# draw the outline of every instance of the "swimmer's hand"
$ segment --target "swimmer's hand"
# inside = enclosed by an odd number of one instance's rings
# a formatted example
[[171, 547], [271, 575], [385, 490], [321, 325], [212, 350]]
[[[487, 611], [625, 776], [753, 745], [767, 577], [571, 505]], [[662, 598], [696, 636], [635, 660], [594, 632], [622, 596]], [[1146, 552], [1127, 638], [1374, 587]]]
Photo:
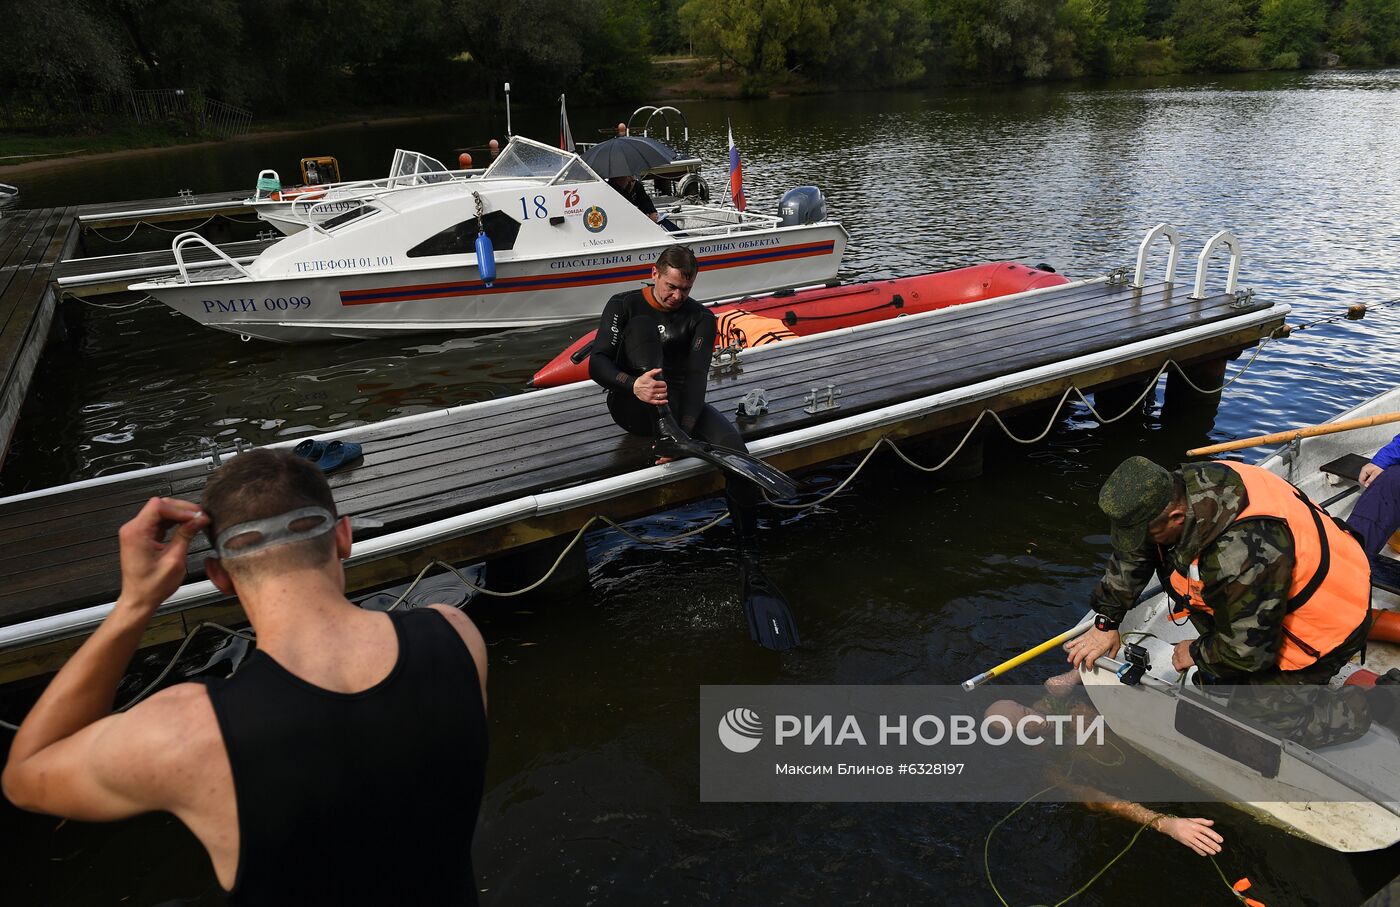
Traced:
[[646, 372], [636, 378], [633, 384], [633, 393], [641, 402], [653, 405], [662, 405], [668, 402], [666, 382], [661, 377], [662, 370], [658, 368]]
[[191, 542], [209, 521], [197, 505], [176, 498], [152, 497], [134, 518], [122, 526], [118, 533], [122, 582], [122, 590], [117, 603], [118, 608], [133, 608], [148, 615], [177, 590], [186, 577], [186, 560]]
[[1201, 818], [1184, 818], [1167, 816], [1153, 823], [1160, 832], [1186, 846], [1201, 856], [1211, 856], [1221, 852], [1224, 838], [1210, 827], [1214, 824], [1213, 820]]

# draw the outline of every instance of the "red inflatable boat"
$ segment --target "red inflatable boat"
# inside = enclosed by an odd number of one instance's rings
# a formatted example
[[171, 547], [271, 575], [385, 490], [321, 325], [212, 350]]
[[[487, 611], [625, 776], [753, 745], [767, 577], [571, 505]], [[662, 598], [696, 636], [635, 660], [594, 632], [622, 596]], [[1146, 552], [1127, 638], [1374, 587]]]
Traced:
[[[756, 347], [791, 338], [893, 318], [1070, 282], [1057, 273], [1010, 262], [996, 262], [910, 277], [831, 287], [824, 286], [718, 302], [712, 307], [718, 319], [716, 347]], [[595, 336], [595, 330], [576, 341], [535, 374], [529, 384], [538, 388], [567, 384], [587, 379], [587, 361]]]

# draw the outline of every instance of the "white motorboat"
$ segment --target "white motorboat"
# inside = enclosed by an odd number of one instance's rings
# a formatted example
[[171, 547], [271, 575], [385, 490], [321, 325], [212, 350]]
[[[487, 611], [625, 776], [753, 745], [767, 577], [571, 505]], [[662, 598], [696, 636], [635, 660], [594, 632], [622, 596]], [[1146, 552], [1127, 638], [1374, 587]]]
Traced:
[[0, 208], [7, 207], [16, 203], [19, 198], [19, 188], [8, 184], [0, 183]]
[[284, 189], [276, 170], [264, 170], [259, 175], [257, 193], [244, 201], [255, 214], [285, 235], [298, 233], [315, 223], [322, 223], [359, 206], [360, 200], [382, 192], [434, 184], [455, 179], [466, 179], [481, 172], [477, 170], [450, 170], [437, 159], [417, 152], [400, 149], [395, 151], [387, 177], [373, 180], [315, 183]]
[[[710, 300], [834, 280], [848, 237], [840, 223], [827, 218], [825, 201], [813, 186], [790, 191], [779, 206], [781, 216], [684, 203], [662, 208], [673, 230], [652, 222], [572, 153], [516, 136], [487, 170], [473, 179], [452, 179], [372, 193], [323, 223], [314, 217], [325, 199], [308, 207], [312, 227], [278, 241], [246, 266], [235, 262], [198, 234], [184, 233], [172, 243], [178, 274], [132, 285], [204, 325], [248, 336], [283, 342], [370, 337], [414, 331], [497, 329], [545, 325], [595, 317], [612, 294], [644, 285], [659, 252], [676, 242], [692, 248], [702, 264], [697, 297]], [[201, 244], [221, 261], [192, 268], [184, 262], [183, 250]], [[479, 234], [490, 240], [484, 260], [478, 260]]]
[[[1171, 667], [1171, 645], [1196, 635], [1189, 622], [1179, 625], [1170, 620], [1167, 596], [1149, 589], [1148, 597], [1128, 614], [1121, 628], [1124, 640], [1146, 648], [1151, 667], [1138, 686], [1123, 688], [1116, 674], [1122, 662], [1102, 657], [1093, 671], [1083, 674], [1086, 691], [1113, 731], [1154, 760], [1192, 783], [1282, 829], [1338, 851], [1355, 852], [1381, 849], [1400, 841], [1400, 743], [1393, 731], [1376, 723], [1360, 740], [1313, 750], [1232, 717], [1217, 700], [1203, 694]], [[1335, 516], [1345, 517], [1355, 504], [1354, 483], [1319, 468], [1349, 454], [1371, 455], [1391, 439], [1400, 425], [1386, 424], [1295, 441], [1259, 464], [1293, 483]], [[1382, 674], [1400, 664], [1400, 645], [1372, 640], [1364, 651], [1365, 662], [1348, 664], [1332, 683], [1339, 684], [1359, 668]], [[1399, 389], [1380, 395], [1331, 421], [1391, 413], [1400, 408]], [[1400, 610], [1400, 599], [1378, 587], [1374, 591], [1372, 607]]]

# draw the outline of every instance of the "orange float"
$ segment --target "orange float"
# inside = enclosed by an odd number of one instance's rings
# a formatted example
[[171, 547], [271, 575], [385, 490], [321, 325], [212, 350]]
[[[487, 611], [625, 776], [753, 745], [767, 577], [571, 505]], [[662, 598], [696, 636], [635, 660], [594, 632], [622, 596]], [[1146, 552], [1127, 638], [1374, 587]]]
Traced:
[[[718, 319], [716, 346], [747, 348], [847, 327], [1068, 283], [1068, 278], [1052, 271], [1004, 261], [908, 277], [778, 292], [717, 303], [712, 308]], [[535, 374], [529, 384], [540, 389], [572, 383], [587, 379], [587, 361], [596, 334], [595, 330], [575, 341]]]

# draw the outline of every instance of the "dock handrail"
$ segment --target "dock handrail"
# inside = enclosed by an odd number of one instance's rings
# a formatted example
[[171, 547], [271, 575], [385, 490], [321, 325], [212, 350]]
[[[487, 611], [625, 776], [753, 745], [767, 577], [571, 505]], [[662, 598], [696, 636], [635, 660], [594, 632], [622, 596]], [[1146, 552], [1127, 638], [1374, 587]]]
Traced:
[[177, 235], [172, 244], [172, 251], [182, 282], [186, 284], [190, 283], [188, 272], [183, 256], [183, 247], [190, 244], [197, 244], [202, 245], [215, 255], [220, 260], [240, 273], [246, 278], [252, 280], [253, 276], [245, 267], [223, 252], [220, 248], [198, 233], [188, 231]]
[[1201, 252], [1199, 257], [1194, 286], [1190, 298], [1200, 300], [1205, 298], [1205, 279], [1211, 257], [1218, 246], [1223, 245], [1229, 249], [1231, 254], [1225, 293], [1232, 294], [1236, 293], [1237, 280], [1241, 257], [1241, 248], [1238, 238], [1229, 231], [1222, 230], [1211, 237]]
[[1146, 285], [1144, 279], [1148, 253], [1155, 240], [1159, 237], [1166, 237], [1169, 245], [1165, 282], [1173, 285], [1180, 249], [1179, 233], [1172, 225], [1161, 223], [1148, 231], [1139, 248], [1132, 288], [1141, 289]]
[[631, 124], [638, 115], [645, 112], [648, 116], [642, 127], [642, 136], [649, 136], [649, 131], [652, 120], [659, 115], [663, 118], [665, 137], [668, 142], [671, 138], [671, 121], [670, 114], [674, 113], [679, 118], [683, 136], [683, 141], [688, 142], [689, 138], [688, 120], [682, 112], [673, 106], [659, 106], [645, 105], [638, 108], [629, 116], [626, 126], [627, 135], [633, 134]]

